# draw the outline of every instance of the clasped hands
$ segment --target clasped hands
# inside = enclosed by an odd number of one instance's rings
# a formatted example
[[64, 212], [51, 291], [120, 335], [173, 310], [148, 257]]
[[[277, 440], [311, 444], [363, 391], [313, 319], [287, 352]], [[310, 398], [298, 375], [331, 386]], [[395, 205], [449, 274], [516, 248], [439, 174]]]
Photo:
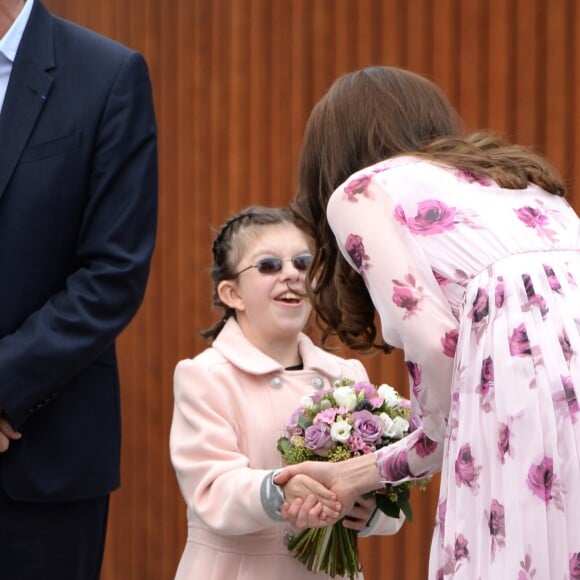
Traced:
[[0, 453], [7, 451], [12, 440], [17, 440], [21, 438], [21, 433], [14, 430], [8, 420], [4, 415], [0, 407]]
[[286, 519], [297, 529], [320, 527], [332, 524], [344, 517], [343, 526], [360, 531], [365, 527], [375, 508], [374, 498], [364, 498], [353, 489], [348, 488], [341, 477], [336, 463], [326, 462], [305, 462], [287, 467], [275, 477], [275, 482], [283, 487], [285, 500], [281, 510], [282, 516]]

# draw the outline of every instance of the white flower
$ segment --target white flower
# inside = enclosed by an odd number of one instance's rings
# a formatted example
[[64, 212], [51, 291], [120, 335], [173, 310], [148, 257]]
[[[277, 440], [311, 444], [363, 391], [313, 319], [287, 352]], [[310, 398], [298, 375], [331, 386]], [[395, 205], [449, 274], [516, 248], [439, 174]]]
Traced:
[[314, 402], [312, 398], [311, 397], [306, 395], [301, 398], [301, 407], [305, 409], [310, 409], [314, 407]]
[[352, 425], [346, 421], [342, 420], [337, 420], [331, 427], [330, 433], [332, 440], [342, 443], [346, 443], [349, 439], [352, 428]]
[[399, 416], [392, 420], [392, 424], [386, 435], [392, 438], [399, 439], [404, 436], [407, 432], [409, 428], [409, 424], [407, 420]]
[[324, 410], [329, 408], [332, 407], [332, 402], [327, 399], [322, 399], [322, 401], [320, 403], [321, 410]]
[[380, 397], [385, 401], [386, 405], [390, 408], [397, 408], [400, 404], [400, 397], [396, 390], [392, 386], [385, 384], [383, 384], [378, 387], [377, 391]]
[[349, 411], [353, 411], [357, 404], [357, 398], [355, 390], [353, 388], [346, 386], [335, 388], [333, 393], [335, 401], [340, 407], [344, 407]]
[[393, 437], [390, 434], [393, 425], [393, 421], [391, 417], [386, 413], [379, 413], [379, 417], [384, 425], [383, 430], [383, 436], [388, 437]]

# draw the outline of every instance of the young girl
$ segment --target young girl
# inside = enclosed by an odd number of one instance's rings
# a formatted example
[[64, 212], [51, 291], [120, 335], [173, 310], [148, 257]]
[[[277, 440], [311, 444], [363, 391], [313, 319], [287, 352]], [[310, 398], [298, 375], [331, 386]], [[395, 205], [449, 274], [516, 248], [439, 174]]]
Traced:
[[[290, 554], [286, 545], [292, 529], [279, 513], [283, 500], [299, 496], [300, 489], [289, 490], [295, 479], [283, 489], [273, 484], [273, 474], [283, 465], [275, 444], [303, 396], [331, 385], [342, 377], [368, 381], [367, 375], [360, 361], [340, 358], [317, 347], [302, 331], [309, 317], [311, 308], [304, 294], [305, 275], [311, 260], [310, 239], [294, 225], [291, 214], [285, 210], [251, 206], [227, 221], [218, 233], [213, 245], [214, 303], [225, 311], [222, 319], [202, 336], [213, 340], [213, 345], [194, 358], [182, 361], [176, 367], [174, 380], [175, 406], [170, 438], [171, 457], [188, 510], [188, 540], [175, 578], [179, 580], [201, 578], [208, 580], [260, 579], [295, 580], [328, 577], [324, 574], [313, 574]], [[373, 502], [361, 498], [344, 524], [366, 535], [370, 533], [393, 534], [400, 528], [402, 521], [375, 514]]]

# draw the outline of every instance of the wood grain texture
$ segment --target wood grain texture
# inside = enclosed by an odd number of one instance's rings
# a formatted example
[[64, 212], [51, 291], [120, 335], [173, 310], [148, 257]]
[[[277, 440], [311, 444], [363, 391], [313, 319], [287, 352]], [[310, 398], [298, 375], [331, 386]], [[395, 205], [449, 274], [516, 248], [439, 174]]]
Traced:
[[[168, 437], [172, 411], [172, 373], [178, 360], [195, 355], [205, 346], [196, 331], [213, 323], [209, 275], [212, 229], [247, 204], [286, 205], [294, 193], [298, 155], [308, 112], [338, 74], [377, 63], [405, 67], [430, 77], [442, 87], [471, 129], [489, 127], [516, 141], [546, 153], [568, 179], [571, 203], [580, 208], [576, 183], [580, 170], [580, 71], [580, 20], [575, 0], [203, 0], [45, 0], [56, 14], [91, 28], [143, 52], [150, 66], [159, 126], [160, 168], [160, 210], [158, 240], [149, 287], [143, 307], [119, 341], [124, 421], [122, 487], [113, 497], [102, 580], [172, 580], [186, 537], [185, 510], [169, 460]], [[362, 539], [361, 552], [367, 580], [418, 580], [425, 579], [437, 497], [437, 477], [427, 491], [413, 495], [415, 520], [394, 537]], [[400, 354], [364, 360], [374, 382], [390, 382], [408, 392], [405, 368]]]

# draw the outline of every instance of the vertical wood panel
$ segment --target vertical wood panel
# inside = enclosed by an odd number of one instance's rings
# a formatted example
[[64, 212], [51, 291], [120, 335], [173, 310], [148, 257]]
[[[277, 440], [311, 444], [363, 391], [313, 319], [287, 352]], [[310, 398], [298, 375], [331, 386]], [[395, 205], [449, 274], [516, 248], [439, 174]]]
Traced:
[[[113, 497], [102, 580], [171, 580], [186, 538], [185, 508], [169, 461], [168, 438], [172, 409], [172, 373], [177, 360], [197, 354], [205, 345], [196, 332], [214, 322], [209, 275], [212, 228], [250, 202], [285, 206], [294, 192], [298, 157], [304, 126], [311, 108], [338, 74], [374, 63], [405, 67], [430, 77], [441, 86], [472, 129], [489, 127], [516, 141], [547, 153], [571, 184], [570, 200], [578, 207], [576, 181], [579, 169], [580, 118], [576, 96], [580, 95], [580, 56], [579, 11], [576, 0], [273, 0], [45, 0], [56, 13], [143, 51], [151, 69], [159, 128], [160, 164], [160, 208], [158, 241], [144, 306], [119, 341], [124, 423], [122, 487]], [[420, 580], [426, 576], [439, 480], [437, 476], [426, 493], [413, 493], [415, 520], [394, 537], [362, 539], [360, 550], [367, 580]], [[400, 352], [391, 356], [363, 359], [374, 382], [391, 382], [408, 395], [406, 371]]]

